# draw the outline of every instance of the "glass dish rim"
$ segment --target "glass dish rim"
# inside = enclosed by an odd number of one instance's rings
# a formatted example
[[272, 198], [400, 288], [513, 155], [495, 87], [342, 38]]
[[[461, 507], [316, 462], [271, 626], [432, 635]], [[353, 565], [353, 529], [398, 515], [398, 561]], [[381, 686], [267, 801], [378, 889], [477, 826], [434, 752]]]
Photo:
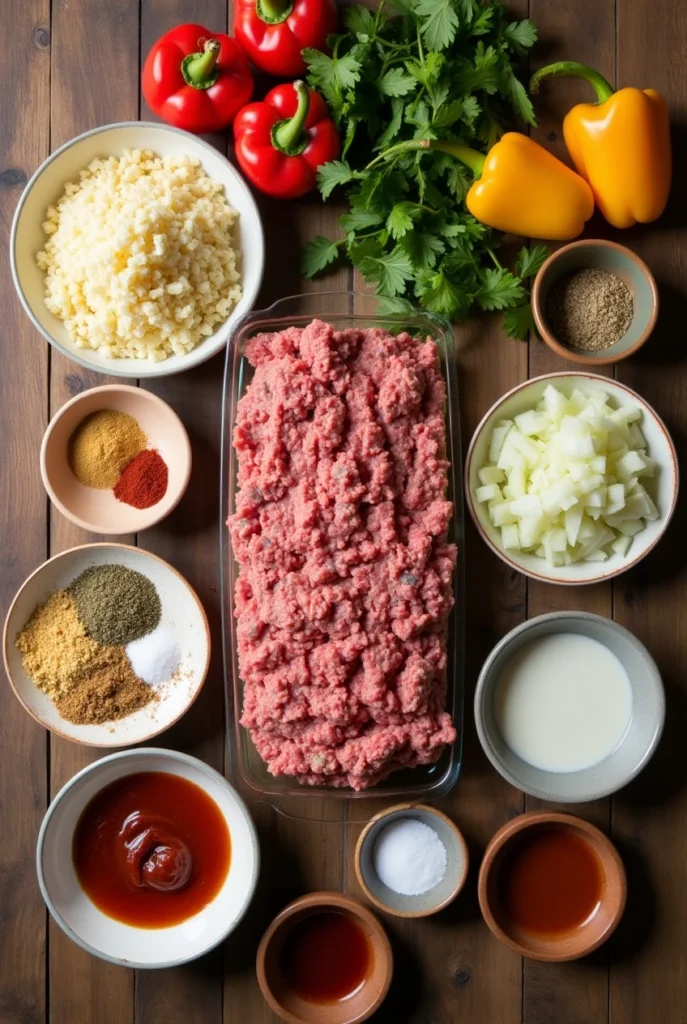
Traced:
[[[249, 311], [236, 323], [227, 344], [223, 381], [220, 489], [220, 569], [223, 675], [229, 767], [233, 777], [241, 780], [253, 796], [269, 802], [317, 797], [338, 801], [409, 799], [437, 800], [449, 793], [458, 780], [462, 765], [465, 716], [464, 697], [465, 677], [464, 636], [465, 558], [464, 535], [465, 529], [462, 475], [462, 461], [454, 335], [450, 324], [443, 317], [417, 308], [406, 314], [354, 312], [356, 298], [368, 302], [375, 297], [367, 293], [345, 289], [327, 291], [295, 294], [279, 298], [266, 307]], [[449, 666], [454, 670], [447, 684], [446, 708], [451, 714], [459, 734], [436, 764], [445, 762], [440, 778], [408, 782], [411, 769], [396, 771], [376, 786], [359, 791], [346, 787], [306, 786], [286, 776], [274, 777], [274, 785], [267, 785], [253, 777], [242, 756], [242, 744], [249, 742], [239, 721], [241, 685], [235, 670], [233, 607], [233, 554], [226, 523], [230, 507], [230, 470], [232, 463], [231, 439], [241, 384], [233, 372], [243, 353], [236, 348], [245, 341], [244, 333], [307, 323], [318, 316], [330, 322], [345, 320], [350, 325], [385, 326], [396, 331], [425, 327], [439, 349], [441, 373], [447, 388], [446, 422], [448, 447], [451, 460], [448, 482], [455, 508], [450, 527], [450, 538], [458, 547], [458, 563], [453, 582], [455, 604], [449, 619]], [[289, 312], [289, 305], [309, 302], [322, 306], [319, 312]], [[348, 312], [324, 312], [327, 301], [339, 302], [348, 299]]]

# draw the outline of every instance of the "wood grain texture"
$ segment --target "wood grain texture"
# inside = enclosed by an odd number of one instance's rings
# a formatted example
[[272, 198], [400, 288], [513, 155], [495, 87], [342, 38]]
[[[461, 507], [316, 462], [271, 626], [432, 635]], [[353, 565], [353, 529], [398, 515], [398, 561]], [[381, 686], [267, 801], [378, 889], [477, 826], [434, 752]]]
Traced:
[[[541, 964], [531, 961], [523, 961], [523, 1024], [549, 1024], [553, 1019], [559, 1024], [604, 1024], [608, 1019], [608, 997], [609, 979], [606, 949], [596, 955], [593, 967], [586, 964]], [[613, 82], [615, 77], [615, 52], [612, 44], [615, 28], [615, 0], [579, 0], [574, 4], [551, 4], [543, 0], [530, 0], [530, 15], [537, 25], [541, 42], [540, 53], [534, 53], [531, 70], [557, 60], [578, 60], [596, 68]], [[584, 83], [568, 80], [554, 81], [544, 86], [535, 103], [539, 126], [532, 131], [532, 136], [566, 162], [570, 163], [562, 136], [562, 119], [574, 103], [589, 99]], [[612, 586], [608, 584], [585, 587], [559, 587], [528, 581], [528, 617], [564, 610], [581, 610], [612, 617]], [[574, 369], [573, 365], [557, 356], [542, 342], [535, 338], [530, 341], [529, 376]], [[610, 799], [579, 806], [567, 805], [558, 809], [585, 817], [606, 831], [610, 828]], [[591, 238], [607, 232], [596, 215], [584, 233]], [[549, 809], [553, 804], [527, 797], [526, 810]]]
[[[390, 995], [374, 1024], [687, 1024], [687, 976], [682, 957], [687, 933], [687, 773], [683, 753], [687, 714], [687, 662], [682, 635], [687, 621], [687, 543], [679, 536], [686, 498], [666, 539], [637, 570], [611, 587], [556, 588], [527, 583], [497, 560], [466, 524], [467, 640], [464, 767], [459, 785], [441, 804], [466, 833], [472, 861], [468, 885], [454, 905], [435, 918], [412, 922], [384, 919], [394, 946], [396, 974]], [[497, 827], [524, 808], [525, 800], [493, 771], [481, 752], [472, 723], [472, 697], [479, 668], [494, 643], [527, 615], [580, 607], [615, 617], [647, 643], [665, 676], [669, 707], [666, 733], [653, 763], [629, 789], [610, 801], [565, 808], [611, 830], [628, 868], [630, 893], [627, 913], [611, 946], [575, 965], [540, 965], [520, 960], [495, 941], [479, 918], [475, 881], [483, 848]], [[0, 1021], [4, 1024], [158, 1024], [277, 1024], [260, 995], [254, 973], [255, 952], [262, 932], [273, 915], [293, 897], [316, 888], [344, 889], [358, 896], [351, 855], [363, 819], [380, 805], [367, 800], [345, 811], [334, 799], [301, 804], [302, 821], [288, 818], [250, 797], [264, 859], [259, 888], [248, 917], [222, 949], [183, 969], [137, 974], [91, 959], [50, 923], [49, 933], [32, 866], [36, 835], [49, 795], [101, 752], [53, 740], [28, 719], [6, 686], [0, 692], [0, 805], [3, 821], [0, 909]], [[232, 0], [53, 0], [34, 0], [0, 0], [0, 31], [4, 45], [0, 74], [0, 252], [7, 252], [12, 213], [24, 183], [49, 150], [98, 123], [150, 116], [139, 96], [139, 61], [162, 31], [186, 19], [221, 30], [231, 18]], [[513, 10], [533, 18], [541, 31], [534, 67], [558, 58], [586, 60], [620, 85], [656, 86], [667, 95], [675, 128], [676, 183], [667, 214], [658, 224], [625, 232], [620, 239], [644, 255], [660, 281], [662, 312], [655, 336], [638, 357], [618, 367], [618, 378], [641, 392], [665, 419], [687, 465], [687, 384], [682, 335], [687, 315], [687, 205], [680, 187], [687, 167], [687, 82], [681, 60], [687, 46], [687, 6], [683, 0], [519, 0]], [[23, 314], [3, 260], [1, 279], [0, 457], [2, 544], [0, 598], [4, 609], [27, 574], [49, 554], [91, 539], [49, 508], [39, 478], [37, 452], [48, 415], [79, 390], [108, 380], [48, 351]], [[221, 604], [217, 553], [220, 421], [223, 361], [221, 356], [186, 374], [149, 385], [178, 411], [189, 430], [195, 459], [191, 487], [173, 516], [137, 540], [177, 566], [195, 586], [209, 614], [215, 648], [207, 686], [188, 717], [158, 740], [226, 769], [219, 615]], [[463, 443], [492, 402], [525, 377], [568, 367], [539, 343], [522, 346], [503, 337], [495, 320], [480, 319], [456, 331]], [[314, 195], [294, 204], [258, 197], [267, 236], [267, 267], [259, 306], [300, 290], [348, 289], [353, 276], [345, 269], [314, 283], [299, 279], [297, 253], [303, 239], [337, 232], [337, 208]], [[581, 83], [554, 82], [535, 101], [541, 125], [533, 136], [563, 156], [560, 123], [565, 110], [589, 93]], [[585, 232], [590, 236], [613, 234], [597, 217]]]
[[[662, 1020], [683, 1024], [687, 1019], [687, 973], [682, 953], [687, 937], [687, 881], [683, 867], [687, 859], [687, 776], [684, 753], [687, 722], [687, 652], [685, 641], [687, 546], [680, 526], [685, 522], [685, 486], [674, 520], [660, 547], [616, 586], [616, 618], [645, 642], [657, 661], [665, 681], [667, 697], [667, 722], [664, 738], [652, 764], [635, 783], [613, 800], [613, 835], [627, 864], [630, 898], [625, 921], [612, 948], [610, 1020], [631, 1024]], [[663, 0], [659, 5], [627, 0], [618, 5], [617, 34], [618, 86], [654, 87], [664, 93], [670, 106], [674, 148], [674, 184], [668, 208], [663, 218], [648, 230], [640, 226], [624, 235], [646, 260], [658, 279], [662, 305], [660, 322], [642, 357], [618, 366], [618, 379], [639, 391], [664, 418], [675, 440], [683, 470], [687, 464], [687, 371], [682, 340], [687, 312], [687, 259], [685, 253], [686, 202], [682, 185], [687, 165], [687, 87], [683, 57], [687, 44], [687, 6], [679, 0]]]
[[[0, 260], [3, 270], [0, 276], [0, 357], [3, 366], [0, 375], [0, 520], [3, 540], [0, 556], [0, 604], [3, 620], [14, 594], [25, 578], [47, 555], [47, 504], [38, 469], [38, 451], [47, 420], [47, 353], [38, 334], [24, 314], [12, 285], [8, 264], [11, 221], [24, 184], [49, 152], [50, 0], [28, 0], [20, 5], [4, 6], [2, 14], [2, 32], [12, 44], [5, 47], [0, 69]], [[38, 1024], [45, 1019], [46, 916], [35, 880], [33, 852], [36, 834], [47, 804], [47, 741], [45, 732], [26, 715], [4, 679], [0, 693], [0, 748], [3, 769], [0, 773], [0, 807], [3, 819], [0, 888], [0, 1019], [8, 1024]]]
[[[51, 76], [51, 145], [53, 150], [79, 133], [110, 122], [138, 117], [137, 51], [139, 9], [137, 0], [118, 0], [104, 5], [98, 0], [71, 0], [53, 5]], [[91, 957], [78, 947], [50, 920], [50, 1017], [52, 1024], [65, 1024], [92, 1019], [107, 1024], [117, 1024], [133, 1017], [134, 974]], [[52, 349], [51, 355], [50, 398], [51, 416], [76, 392], [115, 380], [83, 369]], [[55, 738], [51, 739], [50, 778], [51, 796], [79, 770], [101, 756], [103, 752]], [[50, 554], [100, 538], [77, 528], [51, 506], [50, 529]], [[134, 539], [123, 537], [125, 543]]]

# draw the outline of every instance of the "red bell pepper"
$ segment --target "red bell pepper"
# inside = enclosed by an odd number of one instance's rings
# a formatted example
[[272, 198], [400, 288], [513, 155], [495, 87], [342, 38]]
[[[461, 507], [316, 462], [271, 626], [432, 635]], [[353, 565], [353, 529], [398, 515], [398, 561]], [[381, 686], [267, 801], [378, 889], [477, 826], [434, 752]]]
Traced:
[[221, 131], [232, 123], [235, 115], [250, 99], [253, 93], [253, 81], [246, 53], [236, 39], [224, 34], [212, 34], [198, 24], [182, 24], [164, 35], [153, 45], [145, 61], [142, 76], [143, 94], [150, 108], [165, 121], [175, 126], [197, 134]]
[[321, 96], [300, 80], [290, 84], [279, 85], [268, 93], [262, 102], [248, 104], [236, 117], [234, 123], [236, 157], [246, 177], [259, 189], [269, 195], [279, 198], [296, 198], [315, 188], [317, 167], [340, 156], [340, 137]]
[[338, 20], [335, 0], [235, 0], [234, 32], [257, 68], [277, 77], [292, 77], [304, 75], [307, 68], [300, 52], [305, 48], [312, 47], [325, 51], [327, 37], [336, 30]]

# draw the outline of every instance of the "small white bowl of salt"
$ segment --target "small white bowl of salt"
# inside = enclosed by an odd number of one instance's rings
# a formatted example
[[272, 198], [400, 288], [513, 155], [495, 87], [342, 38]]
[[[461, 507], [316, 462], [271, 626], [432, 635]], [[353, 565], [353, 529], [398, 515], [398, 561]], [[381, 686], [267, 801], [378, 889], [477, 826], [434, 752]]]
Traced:
[[379, 909], [394, 916], [409, 918], [428, 916], [446, 907], [462, 889], [467, 877], [469, 862], [467, 846], [461, 832], [450, 818], [426, 804], [403, 803], [384, 810], [373, 817], [360, 834], [355, 850], [355, 868], [359, 883], [367, 899]]

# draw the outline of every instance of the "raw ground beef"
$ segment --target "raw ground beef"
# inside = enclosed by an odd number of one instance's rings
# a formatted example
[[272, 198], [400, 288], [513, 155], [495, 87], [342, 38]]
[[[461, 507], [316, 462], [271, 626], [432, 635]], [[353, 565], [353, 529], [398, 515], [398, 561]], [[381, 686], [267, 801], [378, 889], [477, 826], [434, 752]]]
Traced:
[[302, 783], [366, 788], [398, 768], [434, 762], [457, 734], [445, 709], [446, 620], [453, 603], [452, 580], [457, 548], [446, 540], [453, 505], [445, 499], [448, 463], [445, 457], [445, 389], [434, 344], [377, 329], [337, 331], [317, 319], [307, 326], [254, 337], [246, 352], [256, 374], [239, 404], [233, 441], [239, 456], [237, 512], [227, 521], [240, 573], [235, 589], [239, 663], [244, 686], [243, 722], [272, 775], [295, 775]]

